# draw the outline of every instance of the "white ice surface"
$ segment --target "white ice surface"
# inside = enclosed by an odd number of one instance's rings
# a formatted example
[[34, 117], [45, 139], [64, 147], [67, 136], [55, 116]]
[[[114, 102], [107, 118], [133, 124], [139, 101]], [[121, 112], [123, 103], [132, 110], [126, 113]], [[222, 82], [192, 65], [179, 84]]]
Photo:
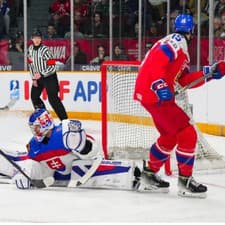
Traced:
[[[160, 194], [138, 193], [130, 191], [81, 189], [55, 188], [51, 187], [47, 189], [37, 190], [18, 190], [14, 185], [8, 184], [0, 184], [0, 222], [83, 222], [133, 222], [137, 223], [142, 222], [225, 222], [225, 171], [220, 171], [216, 173], [204, 174], [195, 174], [195, 179], [208, 185], [208, 195], [206, 199], [200, 199], [182, 198], [177, 196], [177, 180], [175, 176], [166, 178], [171, 184], [170, 192], [167, 194]], [[1, 128], [0, 143], [0, 147], [15, 150], [21, 151], [25, 149], [25, 145], [31, 136], [27, 123], [27, 118], [23, 115], [10, 115], [1, 112], [0, 119]], [[225, 155], [225, 138], [217, 137], [206, 135], [208, 141], [221, 154]], [[91, 134], [99, 136], [100, 125], [95, 122], [85, 121], [84, 126]]]

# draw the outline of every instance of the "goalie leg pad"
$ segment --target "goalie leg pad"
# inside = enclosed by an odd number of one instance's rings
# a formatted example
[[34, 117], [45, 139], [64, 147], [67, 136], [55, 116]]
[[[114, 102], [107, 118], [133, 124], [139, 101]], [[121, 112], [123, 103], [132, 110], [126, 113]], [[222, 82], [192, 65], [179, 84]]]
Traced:
[[0, 174], [10, 177], [12, 177], [16, 172], [17, 171], [16, 168], [13, 167], [4, 157], [0, 155]]
[[[12, 164], [1, 155], [0, 156], [0, 173], [5, 175], [9, 177], [13, 177], [16, 174], [17, 170]], [[24, 162], [28, 160], [27, 155], [26, 153], [18, 152], [14, 152], [4, 151], [5, 155], [11, 160], [17, 163], [18, 165], [23, 166]]]
[[[134, 173], [134, 162], [132, 161], [107, 160], [102, 160], [101, 164], [100, 165], [96, 171], [88, 181], [84, 184], [79, 187], [83, 187], [92, 188], [117, 189], [131, 190], [133, 189]], [[71, 179], [78, 180], [86, 173], [91, 166], [92, 162], [92, 160], [77, 160], [73, 163], [71, 175]]]

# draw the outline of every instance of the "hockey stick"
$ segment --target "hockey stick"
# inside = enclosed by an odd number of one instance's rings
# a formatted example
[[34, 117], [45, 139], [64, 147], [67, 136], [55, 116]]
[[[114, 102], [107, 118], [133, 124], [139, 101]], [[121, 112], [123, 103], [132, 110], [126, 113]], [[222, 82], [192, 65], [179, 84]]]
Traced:
[[[193, 81], [187, 85], [182, 88], [178, 89], [180, 90], [175, 91], [174, 96], [176, 96], [183, 93], [188, 89], [203, 81], [204, 80], [208, 80], [206, 79], [211, 78], [216, 69], [217, 64], [216, 63], [209, 73]], [[169, 156], [168, 158], [165, 162], [165, 174], [169, 176], [173, 175], [172, 174], [170, 158]]]
[[[193, 81], [187, 85], [183, 87], [178, 90], [175, 91], [174, 96], [176, 96], [183, 93], [188, 89], [203, 81], [204, 80], [208, 79], [208, 78], [212, 77], [213, 73], [215, 69], [215, 68], [211, 70], [213, 71]], [[166, 160], [164, 165], [165, 173], [167, 176], [171, 176], [172, 175], [171, 164], [170, 159], [171, 159], [169, 156], [167, 160]]]
[[1, 155], [14, 167], [25, 177], [27, 178], [34, 187], [40, 188], [44, 188], [49, 186], [53, 184], [54, 182], [54, 178], [52, 177], [48, 177], [44, 179], [36, 180], [38, 179], [32, 179], [22, 170], [20, 166], [10, 159], [9, 158], [0, 148], [0, 155]]
[[81, 185], [86, 183], [96, 171], [101, 163], [102, 159], [101, 155], [97, 156], [89, 170], [79, 179], [77, 180], [70, 180], [69, 184], [68, 185], [69, 188], [72, 188], [77, 187]]
[[180, 90], [175, 91], [174, 96], [176, 96], [182, 93], [183, 93], [188, 89], [194, 86], [202, 81], [207, 79], [211, 77], [212, 77], [213, 73], [212, 71], [211, 73], [209, 73], [193, 81], [187, 85], [182, 88], [178, 89]]
[[175, 91], [174, 96], [178, 95], [184, 92], [188, 89], [194, 86], [204, 80], [208, 80], [207, 79], [212, 77], [214, 72], [215, 72], [218, 64], [218, 62], [216, 63], [214, 63], [212, 67], [211, 65], [211, 71], [203, 76], [195, 80], [182, 88], [178, 89], [180, 90]]
[[14, 106], [17, 100], [15, 99], [11, 99], [8, 104], [2, 107], [0, 107], [0, 111], [6, 111], [10, 109], [10, 108]]

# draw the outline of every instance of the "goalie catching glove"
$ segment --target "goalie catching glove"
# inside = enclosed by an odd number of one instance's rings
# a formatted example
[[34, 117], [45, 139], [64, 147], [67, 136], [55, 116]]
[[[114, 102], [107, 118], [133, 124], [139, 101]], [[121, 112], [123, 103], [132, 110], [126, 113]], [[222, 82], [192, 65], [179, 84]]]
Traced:
[[[221, 79], [225, 74], [225, 63], [224, 61], [221, 61], [217, 62], [210, 66], [204, 66], [203, 69], [203, 73], [206, 78], [206, 80], [207, 82], [213, 79]], [[212, 74], [211, 75], [211, 76], [208, 75]]]

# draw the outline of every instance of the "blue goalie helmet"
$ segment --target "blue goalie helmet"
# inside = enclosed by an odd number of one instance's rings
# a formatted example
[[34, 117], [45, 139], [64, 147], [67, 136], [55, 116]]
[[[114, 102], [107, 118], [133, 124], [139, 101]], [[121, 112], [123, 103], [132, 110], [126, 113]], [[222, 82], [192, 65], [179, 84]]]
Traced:
[[41, 142], [45, 137], [49, 130], [51, 130], [54, 126], [53, 118], [52, 117], [49, 112], [45, 109], [37, 109], [35, 112], [30, 115], [29, 120], [29, 126], [34, 137], [38, 142]]
[[181, 14], [177, 16], [174, 22], [174, 28], [175, 32], [192, 33], [194, 32], [194, 21], [192, 16], [187, 14]]

